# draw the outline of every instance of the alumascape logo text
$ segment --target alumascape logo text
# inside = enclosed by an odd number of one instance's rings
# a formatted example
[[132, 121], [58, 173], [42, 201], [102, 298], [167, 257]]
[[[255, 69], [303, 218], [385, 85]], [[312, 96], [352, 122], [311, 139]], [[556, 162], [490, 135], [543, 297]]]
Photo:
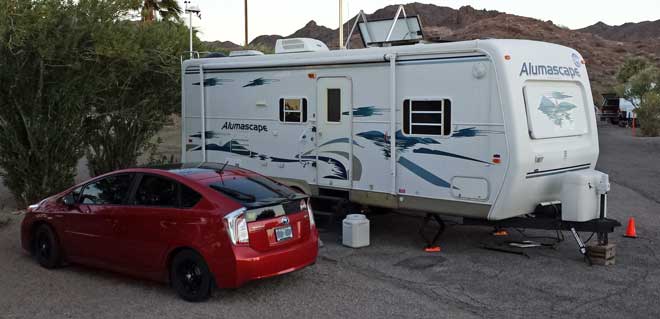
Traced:
[[221, 129], [224, 130], [244, 130], [251, 131], [264, 132], [268, 132], [268, 129], [266, 125], [249, 124], [237, 123], [225, 122]]
[[556, 75], [568, 77], [573, 78], [578, 77], [582, 77], [578, 68], [562, 66], [554, 65], [534, 65], [532, 62], [522, 63], [522, 65], [519, 76], [525, 75], [529, 76], [534, 75]]

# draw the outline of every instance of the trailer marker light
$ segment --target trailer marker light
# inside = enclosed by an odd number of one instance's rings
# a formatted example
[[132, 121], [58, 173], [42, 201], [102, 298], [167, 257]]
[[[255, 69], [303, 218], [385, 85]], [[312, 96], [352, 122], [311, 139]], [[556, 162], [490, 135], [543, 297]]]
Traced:
[[308, 73], [308, 78], [310, 79], [314, 79], [316, 78], [316, 74], [314, 73]]
[[509, 60], [511, 60], [511, 56], [507, 54], [507, 55], [504, 56], [504, 59], [508, 61]]
[[426, 252], [439, 252], [441, 251], [441, 247], [439, 246], [430, 246], [432, 247], [427, 247], [423, 250]]
[[492, 233], [493, 236], [508, 236], [508, 232], [505, 230], [497, 230]]
[[494, 154], [492, 160], [493, 163], [497, 164], [501, 163], [501, 156], [498, 154]]

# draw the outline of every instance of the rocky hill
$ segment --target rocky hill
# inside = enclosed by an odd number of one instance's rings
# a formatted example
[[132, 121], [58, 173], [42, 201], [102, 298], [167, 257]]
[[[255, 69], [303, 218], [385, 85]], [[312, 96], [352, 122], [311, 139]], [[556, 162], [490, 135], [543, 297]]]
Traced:
[[585, 32], [594, 34], [606, 39], [618, 41], [637, 41], [660, 40], [660, 20], [654, 21], [647, 21], [636, 23], [628, 23], [618, 26], [611, 26], [601, 22], [595, 24], [585, 28], [576, 30], [577, 31]]
[[[457, 10], [430, 4], [411, 3], [405, 5], [407, 15], [420, 15], [426, 39], [431, 40], [437, 39], [455, 41], [485, 38], [508, 38], [537, 40], [560, 44], [574, 48], [583, 54], [587, 64], [596, 101], [600, 101], [600, 93], [611, 91], [617, 69], [627, 56], [644, 56], [660, 65], [660, 31], [660, 20], [653, 22], [645, 22], [612, 27], [601, 23], [581, 30], [572, 30], [556, 25], [551, 21], [545, 21], [489, 10], [478, 10], [466, 5]], [[302, 28], [287, 37], [311, 37], [323, 41], [331, 48], [338, 48], [338, 30], [333, 30], [310, 21]], [[367, 15], [368, 19], [393, 18], [398, 7], [392, 4]], [[284, 37], [279, 35], [265, 35], [254, 39], [250, 45], [272, 48], [276, 40]], [[351, 48], [363, 47], [359, 34], [354, 34], [351, 40]], [[353, 18], [344, 25], [346, 36], [350, 30], [355, 18]]]

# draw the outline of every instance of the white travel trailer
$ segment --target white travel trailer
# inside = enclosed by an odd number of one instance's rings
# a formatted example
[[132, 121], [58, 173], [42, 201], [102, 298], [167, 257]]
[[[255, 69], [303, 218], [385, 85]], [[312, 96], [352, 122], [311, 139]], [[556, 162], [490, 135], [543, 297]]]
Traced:
[[562, 204], [561, 220], [579, 223], [605, 217], [605, 194], [609, 187], [607, 175], [594, 171], [599, 152], [596, 122], [587, 70], [581, 54], [569, 47], [534, 41], [493, 39], [443, 43], [433, 43], [330, 51], [320, 41], [309, 39], [285, 39], [278, 43], [275, 54], [265, 55], [247, 51], [228, 57], [192, 59], [182, 63], [183, 162], [225, 162], [262, 173], [312, 195], [342, 197], [359, 204], [459, 216], [492, 221], [503, 220], [535, 212], [539, 204]]

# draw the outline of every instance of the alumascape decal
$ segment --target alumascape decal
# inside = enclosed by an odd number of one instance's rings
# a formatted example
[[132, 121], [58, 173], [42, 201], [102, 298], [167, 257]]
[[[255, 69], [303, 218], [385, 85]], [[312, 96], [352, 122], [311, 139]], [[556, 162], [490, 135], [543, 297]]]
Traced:
[[251, 124], [239, 123], [225, 122], [221, 129], [224, 130], [244, 130], [251, 131], [264, 132], [268, 132], [268, 127], [265, 125]]
[[533, 75], [556, 75], [568, 77], [573, 78], [578, 77], [582, 77], [578, 68], [562, 66], [554, 65], [535, 65], [531, 62], [527, 62], [522, 64], [519, 76], [526, 75], [528, 76]]

